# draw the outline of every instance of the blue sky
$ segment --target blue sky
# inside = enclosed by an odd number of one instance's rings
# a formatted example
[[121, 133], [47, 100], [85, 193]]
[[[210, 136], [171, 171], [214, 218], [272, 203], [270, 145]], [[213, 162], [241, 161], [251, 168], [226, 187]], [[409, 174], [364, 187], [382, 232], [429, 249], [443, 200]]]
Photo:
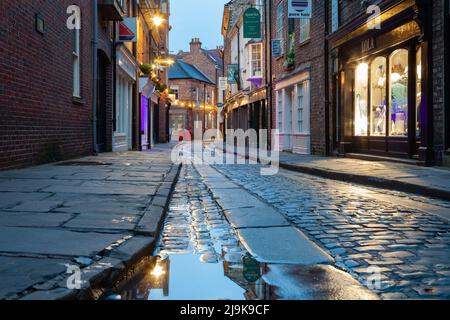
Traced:
[[221, 34], [221, 27], [223, 10], [224, 4], [230, 0], [171, 0], [171, 12], [170, 23], [172, 27], [170, 34], [170, 51], [176, 53], [180, 50], [188, 51], [190, 40], [195, 37], [199, 37], [203, 44], [203, 47], [210, 49], [216, 48], [217, 45], [222, 45], [223, 41]]

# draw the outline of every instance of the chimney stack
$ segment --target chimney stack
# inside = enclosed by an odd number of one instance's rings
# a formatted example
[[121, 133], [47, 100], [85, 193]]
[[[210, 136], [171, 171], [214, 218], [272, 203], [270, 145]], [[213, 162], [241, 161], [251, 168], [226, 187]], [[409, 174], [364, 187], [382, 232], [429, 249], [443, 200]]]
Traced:
[[199, 38], [193, 38], [191, 42], [190, 43], [190, 52], [193, 53], [199, 52], [201, 48], [202, 44]]

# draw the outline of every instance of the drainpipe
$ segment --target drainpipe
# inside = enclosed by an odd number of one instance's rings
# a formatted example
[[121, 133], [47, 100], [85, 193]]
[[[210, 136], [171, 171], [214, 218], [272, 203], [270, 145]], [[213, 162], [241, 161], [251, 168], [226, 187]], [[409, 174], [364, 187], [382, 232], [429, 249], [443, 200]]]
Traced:
[[98, 154], [97, 135], [97, 97], [98, 91], [97, 93], [98, 74], [97, 70], [98, 66], [98, 59], [97, 55], [98, 43], [98, 0], [92, 0], [93, 8], [93, 37], [92, 41], [93, 47], [93, 76], [92, 113], [92, 133], [94, 152], [96, 154]]
[[329, 75], [329, 50], [327, 37], [329, 33], [329, 1], [325, 1], [325, 21], [324, 44], [324, 62], [325, 70], [324, 68], [325, 76], [325, 84], [324, 88], [325, 92], [325, 155], [328, 156], [330, 155], [330, 98], [329, 94], [330, 94], [329, 86], [330, 82]]
[[237, 43], [238, 53], [238, 77], [237, 81], [238, 91], [242, 90], [241, 89], [241, 81], [240, 72], [241, 68], [240, 61], [240, 28], [241, 27], [237, 26], [237, 31], [238, 29], [237, 35], [237, 39], [238, 45]]
[[272, 121], [272, 115], [273, 103], [272, 99], [273, 89], [273, 84], [272, 79], [273, 75], [272, 64], [273, 60], [271, 43], [272, 37], [272, 0], [265, 0], [264, 4], [265, 6], [265, 26], [267, 31], [265, 35], [266, 39], [266, 53], [268, 53], [268, 58], [265, 62], [267, 75], [266, 82], [267, 80], [267, 93], [266, 101], [267, 123], [268, 133], [267, 137], [268, 141], [268, 147], [272, 150], [272, 130], [273, 126]]

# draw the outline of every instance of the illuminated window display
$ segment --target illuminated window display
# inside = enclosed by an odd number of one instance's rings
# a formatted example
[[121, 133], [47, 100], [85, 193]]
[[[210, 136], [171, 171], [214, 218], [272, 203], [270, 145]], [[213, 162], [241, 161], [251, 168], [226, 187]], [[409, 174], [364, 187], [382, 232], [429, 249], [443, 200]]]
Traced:
[[386, 113], [387, 109], [386, 92], [387, 81], [386, 80], [386, 57], [376, 57], [371, 64], [371, 136], [386, 136]]
[[354, 128], [356, 136], [367, 136], [368, 132], [368, 66], [365, 62], [358, 65], [356, 70], [355, 89], [355, 117]]
[[421, 85], [422, 77], [422, 51], [420, 47], [417, 51], [416, 56], [417, 71], [416, 74], [416, 136], [419, 137], [421, 136], [420, 113], [420, 109], [422, 102], [422, 83]]
[[385, 10], [394, 17], [401, 12], [403, 20], [376, 30], [366, 29], [364, 23], [340, 27], [340, 32], [333, 33], [330, 37], [333, 61], [333, 78], [331, 95], [334, 108], [331, 114], [332, 121], [337, 124], [332, 137], [336, 142], [333, 146], [339, 154], [357, 154], [418, 160], [422, 164], [432, 164], [434, 155], [433, 142], [433, 116], [432, 111], [433, 91], [433, 64], [429, 63], [429, 55], [433, 47], [425, 40], [423, 27], [416, 19], [408, 18], [411, 13], [404, 7], [393, 5], [393, 7]]
[[390, 57], [390, 133], [389, 131], [390, 136], [407, 136], [408, 132], [408, 50], [404, 49], [400, 49], [392, 53]]

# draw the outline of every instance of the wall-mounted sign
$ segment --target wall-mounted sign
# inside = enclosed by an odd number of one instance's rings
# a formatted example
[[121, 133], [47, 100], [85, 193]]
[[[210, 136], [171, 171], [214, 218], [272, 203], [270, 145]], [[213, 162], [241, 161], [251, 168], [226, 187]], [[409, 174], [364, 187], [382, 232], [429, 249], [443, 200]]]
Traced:
[[239, 74], [239, 68], [238, 64], [229, 64], [227, 68], [228, 72], [227, 73], [227, 82], [230, 84], [236, 84], [238, 80]]
[[277, 57], [281, 56], [282, 52], [281, 40], [279, 39], [274, 39], [273, 41], [272, 39], [271, 45], [272, 55], [273, 57]]
[[222, 91], [226, 90], [228, 81], [227, 82], [227, 77], [219, 77], [219, 91]]
[[261, 38], [261, 15], [258, 9], [254, 8], [250, 8], [245, 11], [243, 16], [244, 32], [244, 38]]
[[288, 18], [297, 18], [310, 19], [312, 16], [312, 0], [288, 0]]
[[376, 45], [375, 42], [375, 38], [373, 37], [366, 39], [361, 42], [361, 53], [363, 54], [367, 53], [372, 50], [375, 49]]
[[124, 20], [120, 22], [119, 21], [118, 34], [118, 42], [136, 42], [137, 40], [136, 33], [137, 35], [137, 18], [124, 18]]

